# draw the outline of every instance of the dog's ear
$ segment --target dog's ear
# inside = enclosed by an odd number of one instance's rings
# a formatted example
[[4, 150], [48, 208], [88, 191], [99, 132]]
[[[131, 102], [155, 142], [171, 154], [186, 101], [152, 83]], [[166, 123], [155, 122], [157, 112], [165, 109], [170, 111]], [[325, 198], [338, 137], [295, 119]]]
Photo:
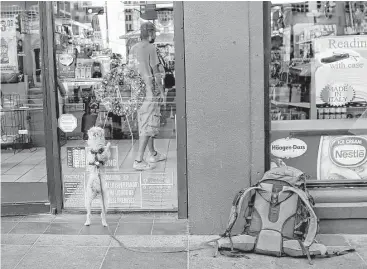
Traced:
[[88, 131], [88, 137], [92, 137], [93, 133], [93, 131], [91, 127]]

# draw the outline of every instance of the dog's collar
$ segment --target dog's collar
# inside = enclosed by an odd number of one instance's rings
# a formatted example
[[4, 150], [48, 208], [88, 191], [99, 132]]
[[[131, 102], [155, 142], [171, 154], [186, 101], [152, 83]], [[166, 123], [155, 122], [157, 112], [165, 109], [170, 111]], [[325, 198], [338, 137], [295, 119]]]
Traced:
[[89, 165], [93, 165], [97, 167], [98, 169], [99, 167], [104, 165], [104, 162], [103, 161], [99, 161], [97, 157], [97, 154], [102, 154], [104, 152], [104, 148], [102, 148], [97, 151], [91, 150], [90, 150], [92, 154], [96, 155], [95, 156], [95, 160], [94, 161], [89, 163]]
[[98, 168], [102, 165], [103, 167], [104, 163], [105, 162], [96, 160], [94, 161], [89, 163], [89, 165], [94, 165]]

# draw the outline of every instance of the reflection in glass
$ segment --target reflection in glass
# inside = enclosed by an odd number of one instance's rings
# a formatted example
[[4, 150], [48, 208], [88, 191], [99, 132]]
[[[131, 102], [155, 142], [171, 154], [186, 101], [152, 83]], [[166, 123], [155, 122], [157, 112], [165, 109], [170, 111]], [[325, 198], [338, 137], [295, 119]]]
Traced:
[[299, 1], [293, 2], [273, 3], [271, 9], [271, 43], [270, 88], [271, 146], [271, 167], [281, 164], [295, 167], [310, 175], [310, 179], [340, 181], [366, 180], [367, 156], [367, 132], [366, 128], [367, 84], [367, 1], [352, 2], [348, 1]]
[[[109, 210], [139, 209], [152, 210], [177, 210], [176, 142], [175, 123], [176, 102], [175, 98], [173, 2], [149, 5], [144, 2], [102, 1], [93, 1], [93, 3], [79, 1], [77, 5], [69, 5], [71, 17], [68, 17], [65, 6], [58, 2], [54, 5], [55, 27], [55, 36], [59, 93], [59, 111], [77, 124], [73, 130], [60, 130], [65, 208], [84, 208], [84, 184], [87, 176], [85, 158], [88, 148], [86, 143], [89, 128], [99, 126], [104, 129], [106, 141], [111, 142], [111, 158], [106, 164], [106, 179], [109, 196]], [[157, 102], [151, 102], [155, 107], [154, 122], [147, 122], [158, 130], [154, 142], [156, 151], [165, 157], [153, 165], [149, 171], [138, 171], [134, 161], [148, 161], [152, 159], [149, 153], [149, 143], [144, 155], [139, 155], [139, 147], [142, 143], [142, 132], [145, 125], [141, 124], [140, 106], [151, 97], [149, 88], [158, 89]], [[156, 82], [150, 84], [136, 67], [133, 60], [141, 40], [141, 25], [148, 22], [152, 23], [156, 29], [154, 43], [149, 44], [148, 70], [150, 79], [154, 78]], [[141, 95], [136, 89], [145, 89]], [[160, 102], [167, 99], [166, 105]], [[96, 203], [92, 207], [100, 208]], [[159, 84], [163, 86], [160, 91]]]
[[1, 131], [0, 141], [1, 149], [1, 175], [2, 203], [19, 203], [44, 202], [48, 201], [44, 123], [43, 97], [40, 46], [40, 26], [39, 8], [37, 2], [2, 1], [0, 11], [1, 23], [0, 27], [1, 37], [0, 71], [1, 75], [0, 121]]
[[364, 35], [367, 31], [367, 2], [349, 2], [313, 1], [315, 2], [286, 3], [272, 6], [271, 13], [271, 30], [272, 28], [270, 78], [271, 120], [275, 120], [334, 119], [350, 119], [359, 118], [367, 106], [366, 91], [366, 77], [362, 75], [367, 73], [365, 62], [367, 57], [367, 39]]

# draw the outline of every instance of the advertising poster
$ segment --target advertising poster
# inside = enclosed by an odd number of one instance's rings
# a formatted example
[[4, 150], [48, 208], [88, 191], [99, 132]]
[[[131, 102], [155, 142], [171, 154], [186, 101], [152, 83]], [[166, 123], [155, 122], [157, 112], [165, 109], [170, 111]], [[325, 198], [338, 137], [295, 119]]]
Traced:
[[357, 135], [343, 136], [304, 136], [290, 137], [288, 132], [275, 132], [272, 134], [270, 147], [271, 153], [271, 168], [285, 165], [295, 167], [310, 176], [312, 180], [367, 180], [367, 135], [355, 136]]
[[75, 56], [75, 55], [68, 53], [57, 53], [57, 61], [58, 73], [60, 77], [61, 78], [65, 79], [66, 78], [75, 78], [76, 61]]
[[316, 179], [317, 174], [316, 172], [317, 164], [316, 164], [319, 141], [320, 137], [316, 138], [313, 136], [304, 137], [300, 136], [295, 137], [291, 137], [288, 132], [273, 132], [271, 138], [270, 150], [271, 154], [271, 166], [272, 168], [285, 165], [294, 167], [301, 170]]
[[[156, 173], [152, 172], [148, 173], [135, 172], [127, 173], [106, 173], [102, 174], [107, 192], [107, 197], [108, 203], [106, 207], [111, 210], [116, 209], [168, 209], [177, 208], [177, 187], [174, 183], [174, 173], [172, 168], [172, 171], [163, 173]], [[66, 174], [63, 179], [64, 201], [65, 208], [81, 209], [85, 208], [85, 192], [87, 187], [88, 177], [88, 173], [80, 173], [78, 174]], [[100, 196], [92, 201], [92, 209], [101, 209]]]
[[[89, 149], [88, 147], [67, 147], [66, 152], [67, 152], [67, 156], [66, 160], [67, 162], [67, 166], [70, 168], [86, 168], [86, 151], [90, 150]], [[111, 156], [109, 160], [105, 163], [105, 168], [111, 170], [117, 170], [119, 169], [118, 164], [118, 150], [117, 146], [111, 146], [110, 151], [111, 152]]]
[[13, 74], [18, 72], [17, 44], [16, 26], [16, 22], [15, 17], [11, 18], [1, 18], [1, 43], [0, 66], [0, 72], [3, 74]]
[[108, 192], [108, 208], [127, 208], [131, 209], [142, 208], [142, 204], [141, 177], [141, 173], [119, 173], [117, 174], [106, 174], [105, 176]]
[[327, 104], [333, 106], [343, 106], [351, 102], [367, 102], [367, 40], [367, 36], [360, 35], [356, 36], [335, 36], [317, 39], [314, 41], [315, 53], [315, 74], [316, 104]]
[[367, 136], [323, 136], [320, 140], [320, 144], [318, 157], [317, 174], [317, 179], [330, 180], [366, 180], [367, 178]]

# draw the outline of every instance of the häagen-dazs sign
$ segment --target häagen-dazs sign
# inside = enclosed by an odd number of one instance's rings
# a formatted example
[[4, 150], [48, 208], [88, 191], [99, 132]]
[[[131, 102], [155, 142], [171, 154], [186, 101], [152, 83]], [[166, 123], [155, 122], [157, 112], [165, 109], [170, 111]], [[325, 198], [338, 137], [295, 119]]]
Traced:
[[344, 137], [339, 137], [333, 140], [330, 144], [329, 151], [329, 155], [332, 162], [336, 165], [340, 167], [355, 167], [359, 166], [363, 164], [367, 161], [367, 141], [365, 138], [356, 136], [342, 136]]
[[307, 150], [307, 144], [303, 141], [299, 139], [295, 138], [283, 138], [275, 141], [271, 143], [271, 154], [276, 157], [281, 158], [295, 158], [303, 155]]

